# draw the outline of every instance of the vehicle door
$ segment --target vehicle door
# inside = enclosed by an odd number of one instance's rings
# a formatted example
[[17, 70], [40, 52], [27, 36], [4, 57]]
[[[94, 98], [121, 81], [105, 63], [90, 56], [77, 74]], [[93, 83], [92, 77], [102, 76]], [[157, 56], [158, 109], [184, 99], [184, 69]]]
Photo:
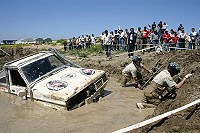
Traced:
[[10, 69], [8, 70], [9, 80], [9, 84], [10, 88], [9, 88], [11, 93], [14, 94], [20, 95], [18, 94], [21, 92], [26, 92], [27, 86], [24, 80], [21, 75], [17, 69]]

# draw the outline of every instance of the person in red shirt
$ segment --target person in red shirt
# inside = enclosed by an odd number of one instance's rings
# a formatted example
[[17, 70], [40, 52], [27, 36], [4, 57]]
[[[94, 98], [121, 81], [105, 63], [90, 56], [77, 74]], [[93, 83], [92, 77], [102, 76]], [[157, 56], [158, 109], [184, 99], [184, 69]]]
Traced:
[[[172, 47], [176, 47], [176, 46], [178, 39], [176, 31], [175, 32], [172, 28], [170, 31], [171, 40], [170, 41], [170, 45], [168, 46]], [[169, 50], [173, 50], [174, 52], [175, 48], [173, 48]]]
[[169, 51], [169, 42], [171, 38], [171, 37], [167, 30], [166, 30], [164, 34], [162, 35], [163, 41], [163, 50], [165, 51]]
[[[147, 44], [147, 39], [150, 33], [149, 29], [148, 31], [145, 25], [144, 30], [142, 30], [142, 44]], [[143, 49], [147, 46], [145, 45], [143, 45], [142, 48]]]

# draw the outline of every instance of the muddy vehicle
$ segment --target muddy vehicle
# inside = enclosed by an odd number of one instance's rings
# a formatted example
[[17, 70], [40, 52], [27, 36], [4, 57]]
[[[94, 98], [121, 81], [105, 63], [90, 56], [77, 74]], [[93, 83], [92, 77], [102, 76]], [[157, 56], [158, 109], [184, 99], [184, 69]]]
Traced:
[[54, 49], [50, 49], [49, 51], [44, 51], [32, 54], [16, 60], [4, 64], [3, 68], [0, 72], [0, 91], [6, 92], [20, 96], [24, 99], [30, 98], [33, 101], [42, 101], [51, 105], [54, 105], [64, 107], [68, 110], [74, 109], [81, 106], [98, 100], [99, 97], [103, 95], [103, 92], [108, 80], [105, 72], [101, 70], [85, 69], [74, 63], [66, 59], [61, 55]]

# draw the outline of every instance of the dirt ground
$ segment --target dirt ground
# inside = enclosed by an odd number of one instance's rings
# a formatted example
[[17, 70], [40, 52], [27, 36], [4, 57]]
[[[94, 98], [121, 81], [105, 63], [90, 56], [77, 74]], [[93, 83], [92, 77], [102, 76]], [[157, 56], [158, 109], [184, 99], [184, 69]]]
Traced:
[[[144, 93], [130, 84], [130, 86], [125, 88], [120, 87], [121, 77], [121, 72], [124, 67], [131, 62], [131, 58], [127, 58], [127, 54], [113, 55], [113, 61], [107, 61], [104, 55], [86, 58], [80, 58], [69, 56], [65, 53], [65, 57], [70, 59], [83, 67], [97, 69], [105, 70], [109, 76], [109, 81], [107, 86], [105, 89], [105, 96], [97, 103], [93, 103], [79, 108], [72, 111], [60, 110], [55, 110], [37, 103], [29, 100], [25, 101], [18, 97], [0, 92], [0, 104], [1, 108], [0, 115], [0, 132], [5, 133], [20, 132], [24, 132], [28, 131], [33, 132], [59, 132], [63, 133], [68, 132], [100, 132], [111, 132], [137, 123], [141, 121], [177, 108], [200, 98], [200, 93], [199, 76], [200, 70], [200, 50], [193, 50], [189, 51], [180, 51], [165, 53], [146, 52], [145, 54], [139, 53], [134, 53], [142, 56], [144, 66], [152, 67], [160, 58], [160, 64], [166, 64], [170, 61], [174, 61], [180, 64], [181, 68], [180, 78], [193, 71], [193, 76], [188, 81], [180, 90], [177, 90], [177, 95], [175, 99], [171, 99], [164, 101], [155, 109], [148, 109], [140, 110], [136, 108], [135, 104], [141, 100]], [[137, 130], [137, 132], [167, 132], [187, 132], [196, 133], [200, 132], [200, 115], [199, 106], [194, 106], [175, 114], [166, 119], [151, 124]], [[6, 57], [1, 57], [0, 59], [1, 65]], [[143, 74], [149, 76], [145, 71]]]

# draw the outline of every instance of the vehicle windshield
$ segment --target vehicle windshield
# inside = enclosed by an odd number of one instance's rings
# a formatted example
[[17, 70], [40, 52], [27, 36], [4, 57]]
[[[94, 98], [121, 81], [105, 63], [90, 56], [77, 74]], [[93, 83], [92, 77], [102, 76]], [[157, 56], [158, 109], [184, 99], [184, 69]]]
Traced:
[[53, 71], [53, 70], [63, 66], [66, 64], [60, 60], [54, 55], [52, 55], [47, 57], [36, 61], [24, 66], [23, 68], [22, 66], [22, 70], [29, 83], [33, 82], [34, 81], [40, 77], [44, 75], [49, 72]]

